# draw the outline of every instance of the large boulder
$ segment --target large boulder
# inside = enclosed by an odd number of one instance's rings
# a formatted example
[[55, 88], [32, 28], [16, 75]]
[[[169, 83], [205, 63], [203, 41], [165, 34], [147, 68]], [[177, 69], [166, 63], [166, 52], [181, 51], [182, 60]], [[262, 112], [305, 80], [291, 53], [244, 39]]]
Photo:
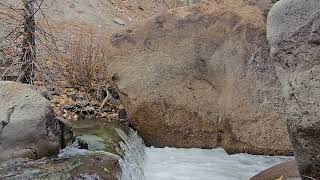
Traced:
[[275, 68], [269, 56], [269, 49], [265, 33], [265, 18], [262, 10], [255, 6], [248, 5], [242, 1], [225, 0], [204, 3], [191, 7], [178, 8], [158, 15], [147, 20], [122, 32], [113, 35], [112, 40], [114, 54], [108, 69], [119, 89], [122, 102], [127, 110], [131, 123], [145, 140], [146, 144], [161, 147], [165, 146], [211, 148], [222, 146], [229, 152], [246, 152], [258, 154], [290, 154], [291, 150], [285, 122], [284, 107], [279, 78], [277, 78]]
[[0, 157], [0, 162], [6, 160], [19, 157], [35, 159], [55, 154], [59, 151], [60, 146], [61, 134], [59, 122], [56, 118], [49, 102], [35, 91], [30, 88], [30, 86], [14, 82], [10, 82], [0, 81]]
[[272, 47], [271, 53], [276, 64], [277, 73], [281, 82], [284, 95], [286, 98], [286, 112], [288, 115], [288, 121], [287, 123], [291, 141], [293, 145], [296, 159], [298, 164], [300, 173], [303, 177], [307, 176], [320, 180], [320, 86], [320, 0], [282, 0], [275, 4], [270, 13], [268, 19], [267, 33], [268, 39]]

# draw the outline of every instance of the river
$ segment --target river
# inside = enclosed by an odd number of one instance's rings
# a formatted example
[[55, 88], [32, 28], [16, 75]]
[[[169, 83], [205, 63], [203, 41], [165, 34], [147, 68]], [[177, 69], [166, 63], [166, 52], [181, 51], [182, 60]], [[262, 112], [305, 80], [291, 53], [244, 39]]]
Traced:
[[164, 148], [147, 148], [146, 151], [145, 160], [143, 168], [146, 180], [248, 180], [253, 176], [265, 169], [285, 161], [292, 159], [291, 157], [281, 157], [261, 156], [257, 156], [245, 154], [228, 155], [223, 149], [203, 150], [205, 149], [186, 149]]
[[188, 149], [166, 148], [145, 147], [142, 140], [136, 132], [132, 131], [128, 136], [124, 133], [118, 132], [125, 141], [126, 143], [120, 144], [125, 151], [125, 157], [119, 161], [123, 171], [121, 180], [248, 180], [253, 176], [266, 169], [277, 164], [293, 159], [293, 157], [275, 156], [260, 156], [245, 154], [228, 155], [222, 148], [212, 149], [198, 149], [192, 148]]

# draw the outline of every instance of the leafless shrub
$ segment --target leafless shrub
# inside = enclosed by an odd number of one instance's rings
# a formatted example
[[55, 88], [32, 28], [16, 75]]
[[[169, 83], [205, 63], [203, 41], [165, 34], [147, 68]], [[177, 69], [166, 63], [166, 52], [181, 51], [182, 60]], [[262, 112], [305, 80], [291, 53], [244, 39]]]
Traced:
[[84, 88], [85, 91], [90, 91], [99, 89], [99, 87], [103, 86], [109, 82], [109, 78], [106, 69], [106, 38], [96, 37], [88, 37], [85, 35], [80, 35], [78, 39], [66, 41], [64, 51], [61, 58], [61, 62], [62, 72], [65, 79], [69, 84], [75, 87], [80, 88]]
[[13, 80], [20, 81], [24, 83], [33, 84], [34, 78], [34, 72], [37, 68], [37, 64], [36, 41], [38, 41], [36, 37], [38, 32], [39, 24], [35, 20], [36, 15], [41, 12], [43, 17], [46, 17], [42, 12], [42, 6], [45, 0], [23, 0], [20, 2], [8, 1], [4, 0], [0, 2], [0, 73], [0, 79], [5, 80]]

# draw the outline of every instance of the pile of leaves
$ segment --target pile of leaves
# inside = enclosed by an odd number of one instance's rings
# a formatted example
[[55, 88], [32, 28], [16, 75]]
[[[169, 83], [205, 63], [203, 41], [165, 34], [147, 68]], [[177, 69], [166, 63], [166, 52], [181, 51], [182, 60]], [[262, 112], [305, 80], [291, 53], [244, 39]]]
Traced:
[[108, 121], [121, 120], [126, 120], [126, 114], [124, 109], [119, 100], [117, 89], [113, 86], [108, 85], [105, 89], [100, 91], [99, 94], [89, 93], [80, 89], [73, 88], [71, 87], [57, 88], [57, 86], [50, 88], [38, 88], [38, 91], [45, 97], [52, 102], [52, 106], [57, 116], [62, 118], [70, 122], [77, 121], [78, 119], [82, 119], [95, 118], [104, 119]]
[[108, 82], [104, 84], [93, 82], [91, 88], [87, 86], [76, 86], [73, 84], [71, 84], [67, 81], [57, 80], [53, 82], [49, 83], [39, 80], [35, 82], [36, 90], [43, 96], [51, 102], [54, 111], [57, 117], [61, 118], [68, 122], [73, 122], [82, 119], [92, 119], [90, 118], [106, 120], [110, 122], [115, 121], [127, 121], [127, 115], [125, 110], [123, 106], [120, 101], [118, 90], [112, 82]]

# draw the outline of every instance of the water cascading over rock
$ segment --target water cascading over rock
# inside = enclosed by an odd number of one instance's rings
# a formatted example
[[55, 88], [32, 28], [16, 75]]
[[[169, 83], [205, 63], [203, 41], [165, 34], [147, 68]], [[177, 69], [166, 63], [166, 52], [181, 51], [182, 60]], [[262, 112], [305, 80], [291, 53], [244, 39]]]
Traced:
[[144, 180], [143, 163], [144, 161], [145, 147], [142, 140], [135, 131], [119, 123], [108, 123], [95, 119], [81, 120], [72, 124], [72, 129], [76, 137], [73, 142], [69, 144], [66, 148], [62, 149], [58, 155], [47, 158], [42, 158], [38, 160], [33, 160], [20, 158], [14, 159], [0, 163], [0, 179], [22, 179], [26, 180], [41, 179], [93, 179], [116, 180]]
[[124, 141], [125, 142], [120, 142], [120, 146], [123, 151], [123, 156], [119, 161], [122, 172], [120, 180], [144, 180], [145, 178], [144, 174], [143, 167], [145, 156], [145, 146], [142, 139], [138, 136], [137, 132], [133, 131], [134, 130], [129, 130], [129, 134], [124, 133], [122, 130], [118, 129], [117, 132]]

